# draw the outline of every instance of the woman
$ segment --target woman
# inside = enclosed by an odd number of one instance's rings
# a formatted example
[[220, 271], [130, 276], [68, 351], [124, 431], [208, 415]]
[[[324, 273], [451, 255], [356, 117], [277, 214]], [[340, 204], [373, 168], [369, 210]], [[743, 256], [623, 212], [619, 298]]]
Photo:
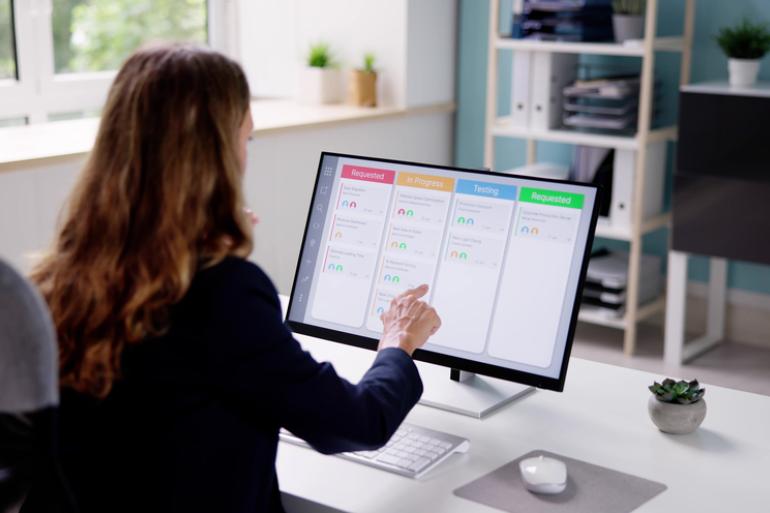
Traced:
[[368, 449], [384, 445], [419, 397], [423, 388], [410, 355], [441, 325], [435, 311], [418, 299], [428, 291], [426, 285], [397, 297], [383, 318], [384, 332], [373, 366], [356, 386], [339, 377], [330, 364], [318, 363], [298, 345], [282, 321], [278, 298], [271, 282], [259, 268], [243, 259], [252, 248], [250, 220], [244, 213], [242, 187], [247, 141], [252, 128], [247, 81], [238, 64], [212, 51], [183, 45], [140, 50], [126, 61], [111, 87], [94, 147], [72, 198], [54, 249], [33, 274], [52, 312], [60, 344], [61, 425], [64, 470], [83, 512], [143, 511], [226, 512], [282, 511], [274, 467], [279, 427], [286, 427], [324, 453]]

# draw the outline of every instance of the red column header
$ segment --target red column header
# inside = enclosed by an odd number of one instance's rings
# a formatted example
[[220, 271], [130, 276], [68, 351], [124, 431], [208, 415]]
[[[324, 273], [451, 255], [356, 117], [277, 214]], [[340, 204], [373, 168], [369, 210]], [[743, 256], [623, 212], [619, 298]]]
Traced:
[[389, 184], [394, 184], [395, 171], [363, 167], [351, 165], [343, 165], [342, 178]]

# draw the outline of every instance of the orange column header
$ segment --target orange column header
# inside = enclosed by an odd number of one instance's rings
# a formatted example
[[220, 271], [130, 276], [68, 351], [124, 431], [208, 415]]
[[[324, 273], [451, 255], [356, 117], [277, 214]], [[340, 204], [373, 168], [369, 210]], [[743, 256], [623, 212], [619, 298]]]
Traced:
[[423, 188], [427, 189], [447, 192], [451, 192], [454, 187], [454, 179], [437, 176], [402, 172], [398, 174], [397, 181], [397, 185]]

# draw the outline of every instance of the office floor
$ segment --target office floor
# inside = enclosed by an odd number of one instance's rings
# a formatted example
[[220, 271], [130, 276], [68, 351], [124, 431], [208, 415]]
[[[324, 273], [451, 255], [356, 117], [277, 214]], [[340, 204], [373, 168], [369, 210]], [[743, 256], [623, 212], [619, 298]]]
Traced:
[[662, 377], [667, 376], [688, 379], [696, 378], [701, 382], [770, 396], [770, 349], [750, 345], [726, 342], [690, 362], [683, 366], [668, 368], [662, 363], [663, 341], [662, 329], [658, 326], [641, 324], [639, 328], [636, 353], [630, 357], [624, 356], [622, 350], [622, 331], [595, 325], [579, 323], [575, 338], [572, 355], [581, 358], [657, 373]]

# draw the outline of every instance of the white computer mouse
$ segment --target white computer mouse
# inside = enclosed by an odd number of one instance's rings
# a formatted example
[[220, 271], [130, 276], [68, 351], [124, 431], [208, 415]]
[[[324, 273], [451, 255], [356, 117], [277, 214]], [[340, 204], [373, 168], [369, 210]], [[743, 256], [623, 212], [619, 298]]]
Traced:
[[519, 467], [522, 479], [527, 489], [534, 493], [543, 494], [558, 494], [565, 490], [567, 482], [567, 474], [566, 465], [561, 461], [557, 459], [541, 455], [534, 457], [525, 459], [519, 462]]

